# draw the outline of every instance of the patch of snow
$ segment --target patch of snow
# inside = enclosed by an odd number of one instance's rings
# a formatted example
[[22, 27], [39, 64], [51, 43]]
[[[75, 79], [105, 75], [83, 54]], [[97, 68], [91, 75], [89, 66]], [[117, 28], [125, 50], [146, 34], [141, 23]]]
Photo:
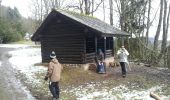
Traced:
[[2, 63], [0, 60], [0, 65], [1, 67]]
[[168, 70], [170, 68], [164, 67], [159, 67], [156, 69], [163, 70]]
[[[104, 82], [94, 82], [88, 83], [84, 86], [85, 85], [81, 85], [77, 87], [70, 86], [68, 89], [60, 91], [66, 93], [70, 93], [74, 94], [77, 98], [77, 100], [98, 100], [96, 99], [103, 100], [134, 100], [138, 99], [143, 100], [155, 100], [150, 97], [150, 92], [155, 92], [153, 91], [161, 90], [162, 88], [161, 86], [157, 86], [149, 89], [147, 90], [131, 90], [127, 87], [123, 85], [120, 85], [116, 87], [112, 87], [102, 84], [107, 84], [107, 81], [102, 81]], [[43, 72], [47, 70], [47, 68], [40, 66], [34, 66], [35, 63], [40, 63], [41, 61], [41, 52], [40, 48], [32, 48], [28, 47], [30, 48], [21, 48], [17, 50], [9, 52], [9, 53], [11, 56], [11, 58], [9, 60], [12, 65], [12, 67], [24, 74], [25, 74], [28, 79], [28, 80], [32, 80], [31, 82], [35, 83], [33, 84], [38, 84], [40, 81], [33, 76], [35, 76], [34, 74], [39, 72]], [[161, 97], [166, 99], [167, 98], [169, 99], [170, 97], [166, 96], [161, 96]]]
[[[132, 90], [132, 91], [127, 87], [123, 85], [118, 85], [120, 86], [110, 88], [107, 86], [101, 86], [103, 85], [99, 82], [95, 83], [92, 83], [88, 84], [85, 86], [72, 87], [72, 89], [66, 90], [61, 92], [69, 93], [73, 93], [77, 98], [77, 100], [92, 100], [96, 99], [105, 100], [120, 100], [118, 99], [125, 100], [154, 100], [154, 99], [150, 97], [150, 92], [157, 91], [157, 90], [161, 90], [163, 88], [159, 86], [157, 86], [153, 87], [147, 90]], [[165, 99], [165, 98], [169, 98], [168, 97], [162, 96], [161, 97]]]
[[22, 48], [14, 51], [10, 51], [9, 53], [11, 56], [11, 58], [9, 60], [12, 65], [12, 67], [24, 74], [25, 74], [28, 79], [28, 80], [32, 80], [32, 81], [37, 83], [40, 81], [38, 80], [37, 80], [33, 77], [35, 76], [34, 74], [41, 71], [45, 71], [46, 69], [45, 67], [39, 66], [34, 66], [35, 63], [40, 63], [41, 61], [41, 53], [40, 48], [28, 48], [26, 49]]
[[13, 45], [9, 44], [1, 44], [0, 47], [11, 48], [22, 48], [29, 47], [29, 45], [21, 44], [11, 44]]

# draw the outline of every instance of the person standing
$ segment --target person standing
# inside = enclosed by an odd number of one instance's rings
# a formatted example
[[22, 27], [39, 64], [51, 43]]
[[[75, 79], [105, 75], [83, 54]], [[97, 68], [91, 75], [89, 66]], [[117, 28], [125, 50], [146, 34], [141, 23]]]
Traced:
[[98, 49], [98, 51], [95, 58], [96, 63], [97, 67], [96, 71], [99, 73], [103, 74], [106, 73], [106, 70], [104, 62], [104, 54], [101, 49]]
[[122, 72], [122, 77], [126, 77], [126, 65], [128, 64], [128, 60], [127, 60], [129, 53], [125, 48], [123, 45], [118, 51], [117, 53], [119, 61], [121, 66]]
[[61, 64], [59, 63], [57, 59], [54, 51], [52, 51], [52, 53], [50, 55], [51, 61], [49, 62], [48, 69], [47, 73], [44, 79], [45, 80], [47, 81], [49, 77], [49, 89], [53, 96], [53, 99], [51, 100], [59, 100], [59, 96], [60, 92], [59, 87], [59, 83], [61, 75], [62, 70], [63, 68]]

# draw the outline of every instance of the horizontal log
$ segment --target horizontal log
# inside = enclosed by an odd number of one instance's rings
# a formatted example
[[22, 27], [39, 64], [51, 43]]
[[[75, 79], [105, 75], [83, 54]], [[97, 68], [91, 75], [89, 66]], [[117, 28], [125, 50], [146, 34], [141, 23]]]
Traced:
[[51, 51], [55, 51], [57, 55], [57, 52], [59, 54], [63, 54], [71, 52], [69, 53], [71, 54], [76, 52], [81, 53], [85, 52], [84, 51], [84, 49], [73, 49], [75, 48], [71, 49], [62, 49], [50, 48], [51, 49], [46, 49], [41, 52], [43, 53], [48, 52], [46, 53], [51, 53]]
[[50, 47], [46, 46], [41, 47], [46, 50], [52, 50], [50, 49], [61, 50], [59, 49], [64, 50], [68, 50], [66, 51], [71, 50], [75, 50], [73, 49], [78, 50], [82, 50], [80, 51], [84, 50], [83, 46], [72, 46], [74, 45], [68, 46], [50, 46], [52, 45], [48, 46]]
[[[77, 59], [75, 58], [80, 59], [81, 57], [81, 55], [56, 55], [57, 58], [65, 58], [63, 59], [68, 58]], [[49, 57], [49, 55], [45, 55], [44, 57]]]
[[150, 92], [150, 97], [154, 98], [156, 100], [161, 100], [161, 98], [156, 94], [152, 92]]
[[41, 47], [48, 47], [46, 48], [55, 47], [70, 47], [68, 46], [75, 47], [81, 47], [79, 46], [84, 47], [83, 42], [82, 44], [80, 43], [64, 43], [66, 44], [62, 43], [61, 44], [57, 43], [50, 44], [50, 42], [48, 45], [48, 43], [44, 44], [41, 44]]
[[43, 39], [46, 39], [59, 37], [70, 38], [70, 37], [77, 38], [83, 37], [81, 33], [75, 33], [77, 34], [73, 33], [68, 32], [70, 33], [58, 33], [58, 35], [55, 31], [55, 34], [44, 35], [40, 37]]
[[94, 59], [86, 59], [86, 63], [90, 63], [94, 62]]
[[86, 57], [91, 56], [95, 56], [95, 55], [94, 51], [93, 53], [86, 53]]
[[62, 42], [66, 43], [73, 42], [73, 43], [79, 41], [84, 43], [84, 40], [81, 38], [74, 39], [72, 38], [73, 39], [60, 38], [51, 38], [47, 39], [42, 40], [41, 44], [42, 43], [49, 43]]
[[[60, 60], [62, 61], [58, 61], [62, 64], [82, 64], [84, 62], [80, 61], [72, 61], [64, 60]], [[49, 60], [44, 60], [41, 62], [49, 62]]]
[[112, 50], [106, 50], [106, 52], [112, 52]]

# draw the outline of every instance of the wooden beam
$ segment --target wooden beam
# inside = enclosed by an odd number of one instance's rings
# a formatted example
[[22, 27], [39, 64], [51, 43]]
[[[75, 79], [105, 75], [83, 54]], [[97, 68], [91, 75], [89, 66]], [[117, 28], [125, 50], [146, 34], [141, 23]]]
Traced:
[[106, 57], [106, 37], [104, 37], [104, 60]]
[[83, 60], [83, 61], [81, 62], [86, 63], [86, 59], [85, 54], [86, 56], [86, 48], [87, 50], [86, 46], [87, 48], [86, 44], [87, 40], [86, 42], [86, 37], [84, 37], [84, 51], [82, 55], [81, 53], [81, 56]]
[[97, 36], [95, 36], [95, 53], [97, 53]]
[[124, 37], [121, 37], [121, 40], [122, 44], [120, 45], [124, 46]]
[[113, 41], [113, 42], [112, 46], [113, 44], [112, 48], [112, 54], [114, 57], [115, 51], [115, 43], [114, 45], [115, 41], [114, 43], [114, 37], [112, 37]]
[[161, 98], [156, 94], [152, 92], [150, 92], [150, 97], [154, 98], [156, 100], [161, 100]]

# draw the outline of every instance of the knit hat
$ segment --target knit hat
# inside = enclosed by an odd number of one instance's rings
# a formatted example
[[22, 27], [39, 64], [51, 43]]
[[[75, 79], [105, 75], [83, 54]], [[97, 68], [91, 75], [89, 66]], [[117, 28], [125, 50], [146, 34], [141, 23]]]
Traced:
[[50, 53], [50, 58], [54, 58], [52, 59], [56, 58], [55, 52], [53, 50], [51, 54]]

